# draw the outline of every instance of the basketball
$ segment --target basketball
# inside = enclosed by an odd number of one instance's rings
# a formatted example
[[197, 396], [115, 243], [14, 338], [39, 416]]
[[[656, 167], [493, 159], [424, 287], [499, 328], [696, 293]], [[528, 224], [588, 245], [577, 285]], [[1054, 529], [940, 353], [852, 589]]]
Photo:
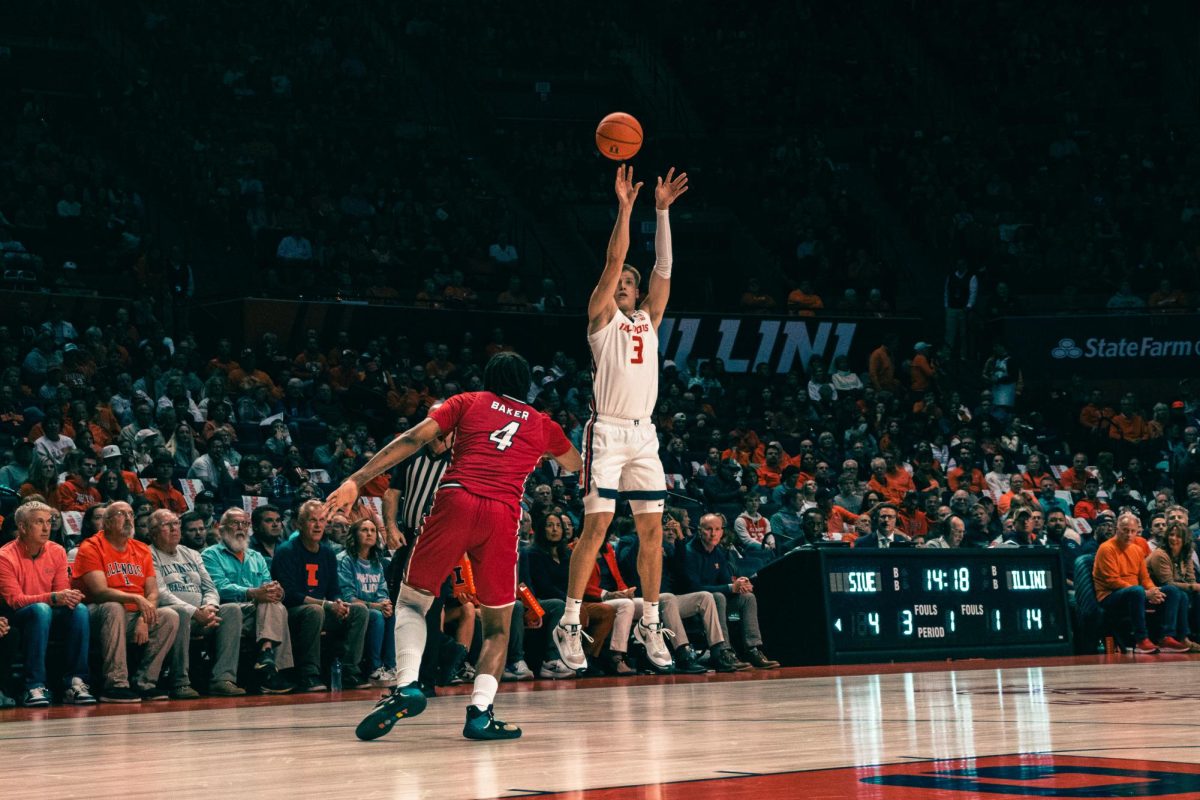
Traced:
[[610, 159], [617, 161], [624, 161], [634, 156], [639, 151], [643, 141], [643, 133], [641, 125], [632, 115], [621, 112], [614, 112], [603, 118], [597, 127], [595, 135], [596, 144], [601, 154]]

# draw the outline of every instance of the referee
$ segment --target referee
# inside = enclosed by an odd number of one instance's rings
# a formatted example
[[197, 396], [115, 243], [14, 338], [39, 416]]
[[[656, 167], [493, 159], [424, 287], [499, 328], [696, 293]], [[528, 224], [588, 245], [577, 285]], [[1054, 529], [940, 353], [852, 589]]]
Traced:
[[[387, 569], [386, 578], [391, 599], [395, 604], [408, 561], [425, 519], [431, 508], [440, 480], [450, 463], [454, 434], [451, 430], [442, 437], [436, 438], [414, 455], [395, 467], [382, 502], [387, 546], [393, 553]], [[437, 596], [426, 615], [427, 637], [421, 663], [419, 680], [423, 690], [432, 697], [444, 637], [441, 631], [443, 600]], [[438, 408], [437, 402], [428, 411]]]

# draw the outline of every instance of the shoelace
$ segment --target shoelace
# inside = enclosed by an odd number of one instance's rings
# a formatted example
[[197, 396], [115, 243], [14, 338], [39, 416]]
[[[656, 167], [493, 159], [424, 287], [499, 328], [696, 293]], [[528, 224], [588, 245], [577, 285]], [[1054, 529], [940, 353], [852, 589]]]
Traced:
[[[589, 635], [578, 625], [563, 625], [559, 625], [566, 631], [569, 636], [578, 635], [585, 639], [590, 643], [594, 642], [594, 638]], [[576, 630], [572, 630], [573, 627]]]
[[665, 627], [662, 622], [651, 624], [647, 624], [639, 621], [639, 625], [648, 631], [675, 638], [675, 634], [670, 629]]

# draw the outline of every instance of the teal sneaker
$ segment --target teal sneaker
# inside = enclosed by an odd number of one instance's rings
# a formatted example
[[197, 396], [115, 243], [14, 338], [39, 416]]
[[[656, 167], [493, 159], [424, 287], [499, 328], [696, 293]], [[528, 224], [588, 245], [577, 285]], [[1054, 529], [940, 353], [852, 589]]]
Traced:
[[395, 687], [377, 703], [375, 707], [357, 726], [355, 733], [360, 740], [369, 741], [382, 737], [390, 731], [397, 721], [404, 718], [417, 716], [425, 710], [427, 701], [417, 681], [402, 687]]
[[519, 727], [495, 719], [493, 708], [490, 704], [486, 711], [481, 711], [473, 705], [467, 707], [467, 714], [463, 732], [465, 738], [477, 740], [503, 740], [520, 738], [522, 732]]

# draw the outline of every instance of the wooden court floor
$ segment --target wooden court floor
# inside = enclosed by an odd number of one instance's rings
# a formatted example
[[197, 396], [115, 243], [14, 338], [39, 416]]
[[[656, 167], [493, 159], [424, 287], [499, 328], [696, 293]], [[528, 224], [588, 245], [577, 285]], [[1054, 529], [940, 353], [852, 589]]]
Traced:
[[432, 798], [436, 800], [535, 796], [584, 800], [627, 798], [673, 800], [720, 798], [866, 798], [884, 800], [1050, 797], [1200, 797], [1200, 658], [1161, 656], [1063, 659], [781, 670], [768, 674], [591, 682], [506, 685], [496, 704], [502, 718], [522, 725], [525, 737], [515, 742], [479, 743], [460, 738], [466, 696], [437, 697], [421, 717], [399, 723], [390, 735], [369, 744], [354, 739], [353, 729], [378, 691], [282, 698], [0, 712], [0, 798], [204, 798]]

